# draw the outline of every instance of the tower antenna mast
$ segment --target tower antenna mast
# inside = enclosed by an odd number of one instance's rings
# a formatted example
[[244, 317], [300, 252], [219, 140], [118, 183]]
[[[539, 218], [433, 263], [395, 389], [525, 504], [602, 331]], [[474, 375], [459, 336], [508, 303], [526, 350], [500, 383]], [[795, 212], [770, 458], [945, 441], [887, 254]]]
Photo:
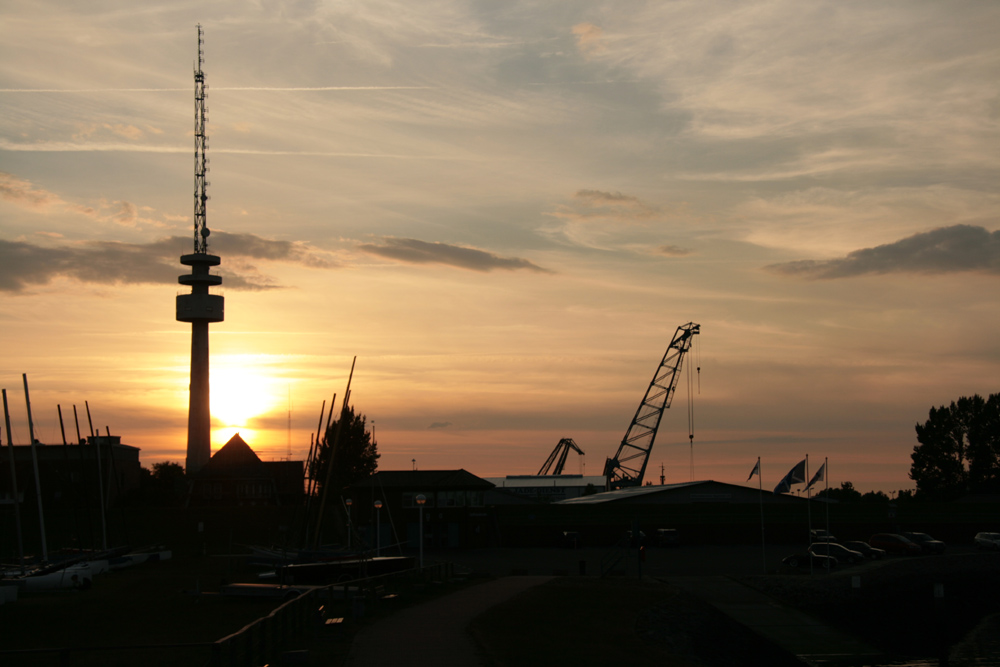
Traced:
[[208, 161], [207, 156], [208, 138], [206, 132], [207, 113], [206, 100], [207, 87], [202, 66], [204, 62], [204, 42], [202, 26], [198, 24], [198, 57], [197, 66], [194, 73], [195, 87], [195, 162], [194, 221], [194, 253], [208, 254], [208, 238], [210, 231], [207, 225], [206, 207], [208, 198], [207, 191], [207, 183]]

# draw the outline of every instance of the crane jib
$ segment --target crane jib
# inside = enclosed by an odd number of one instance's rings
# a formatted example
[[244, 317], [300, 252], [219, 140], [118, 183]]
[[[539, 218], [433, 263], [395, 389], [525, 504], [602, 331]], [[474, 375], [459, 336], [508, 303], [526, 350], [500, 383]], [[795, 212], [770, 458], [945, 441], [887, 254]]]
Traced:
[[[678, 382], [684, 356], [690, 349], [695, 335], [700, 333], [700, 325], [691, 322], [678, 327], [651, 381], [631, 423], [614, 457], [607, 459], [604, 473], [608, 480], [608, 486], [613, 489], [641, 485], [652, 447], [664, 410], [669, 407]], [[641, 458], [641, 466], [624, 466], [623, 462], [630, 462]]]

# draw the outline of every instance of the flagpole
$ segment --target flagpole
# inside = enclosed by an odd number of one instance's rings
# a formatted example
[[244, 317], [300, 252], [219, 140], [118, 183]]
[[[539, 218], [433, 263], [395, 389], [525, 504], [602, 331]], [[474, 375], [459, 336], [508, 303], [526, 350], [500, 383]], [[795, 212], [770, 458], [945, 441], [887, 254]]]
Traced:
[[760, 468], [760, 458], [758, 456], [757, 465], [759, 488], [759, 499], [761, 523], [762, 554], [763, 570], [763, 574], [767, 575], [767, 564], [764, 531], [764, 525], [762, 485], [762, 474]]
[[830, 500], [828, 491], [829, 489], [829, 476], [828, 457], [825, 457], [824, 464], [824, 474], [825, 488], [827, 493], [826, 500], [826, 527], [827, 535], [830, 536], [829, 513]]
[[[807, 505], [808, 527], [809, 533], [807, 543], [807, 557], [809, 558], [810, 566], [810, 574], [813, 575], [813, 559], [809, 551], [811, 544], [812, 537], [811, 532], [811, 513], [810, 490], [807, 483]], [[805, 480], [810, 480], [809, 467], [809, 459], [808, 454], [806, 454], [805, 461]]]

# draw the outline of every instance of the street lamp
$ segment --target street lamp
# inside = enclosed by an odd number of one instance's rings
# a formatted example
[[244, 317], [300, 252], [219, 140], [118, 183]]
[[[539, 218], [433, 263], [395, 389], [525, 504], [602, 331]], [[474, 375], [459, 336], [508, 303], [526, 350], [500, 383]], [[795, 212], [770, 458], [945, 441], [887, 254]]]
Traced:
[[351, 537], [352, 529], [352, 515], [351, 508], [353, 503], [352, 499], [348, 498], [344, 501], [347, 507], [348, 515], [348, 527], [347, 548], [350, 549], [352, 536]]
[[419, 515], [419, 564], [422, 571], [424, 566], [423, 549], [424, 551], [423, 528], [423, 522], [422, 518], [423, 508], [426, 502], [426, 497], [422, 494], [418, 494], [415, 499], [418, 505]]
[[380, 510], [383, 504], [381, 500], [377, 500], [373, 503], [376, 510], [376, 558], [380, 553]]

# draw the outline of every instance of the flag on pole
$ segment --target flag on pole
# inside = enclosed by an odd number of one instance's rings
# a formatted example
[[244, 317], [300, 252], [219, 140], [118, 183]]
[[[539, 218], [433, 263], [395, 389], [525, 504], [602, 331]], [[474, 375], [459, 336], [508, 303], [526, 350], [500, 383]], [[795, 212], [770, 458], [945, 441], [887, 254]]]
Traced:
[[747, 480], [750, 481], [755, 474], [758, 475], [760, 474], [760, 460], [759, 457]]
[[826, 463], [824, 462], [812, 478], [808, 484], [806, 488], [807, 491], [811, 489], [817, 482], [824, 481], [825, 477], [825, 473]]
[[774, 494], [779, 495], [789, 491], [792, 484], [805, 482], [805, 474], [806, 462], [804, 458], [790, 470], [774, 489]]

